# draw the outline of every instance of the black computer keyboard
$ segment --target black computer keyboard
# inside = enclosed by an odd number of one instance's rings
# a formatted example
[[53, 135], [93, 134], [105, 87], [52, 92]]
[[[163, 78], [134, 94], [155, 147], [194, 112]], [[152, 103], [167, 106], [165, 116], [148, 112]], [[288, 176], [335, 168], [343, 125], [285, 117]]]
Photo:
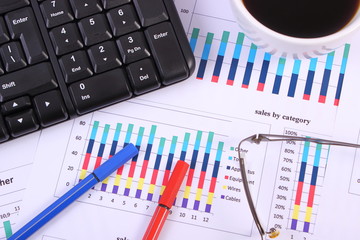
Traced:
[[0, 103], [1, 111], [0, 122], [0, 142], [4, 142], [72, 118], [165, 86], [184, 80], [192, 74], [195, 62], [187, 38], [172, 0], [0, 0]]

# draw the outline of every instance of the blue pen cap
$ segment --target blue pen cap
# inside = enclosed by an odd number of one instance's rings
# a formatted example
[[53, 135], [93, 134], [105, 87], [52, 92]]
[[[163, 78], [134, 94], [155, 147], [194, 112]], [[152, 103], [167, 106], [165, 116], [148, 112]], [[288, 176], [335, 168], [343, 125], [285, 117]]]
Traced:
[[138, 150], [134, 145], [130, 143], [120, 151], [114, 155], [114, 156], [109, 159], [99, 167], [93, 171], [93, 174], [98, 178], [100, 182], [104, 180], [117, 169], [123, 165], [128, 161], [138, 154]]

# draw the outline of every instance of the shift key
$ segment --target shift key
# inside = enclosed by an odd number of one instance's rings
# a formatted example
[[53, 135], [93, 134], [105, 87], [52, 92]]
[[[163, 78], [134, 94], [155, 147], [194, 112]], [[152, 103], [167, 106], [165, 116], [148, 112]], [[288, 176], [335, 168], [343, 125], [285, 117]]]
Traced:
[[50, 63], [46, 62], [44, 63], [38, 64], [15, 72], [4, 75], [0, 77], [0, 102], [4, 102], [17, 97], [24, 95], [36, 95], [55, 88], [58, 86]]

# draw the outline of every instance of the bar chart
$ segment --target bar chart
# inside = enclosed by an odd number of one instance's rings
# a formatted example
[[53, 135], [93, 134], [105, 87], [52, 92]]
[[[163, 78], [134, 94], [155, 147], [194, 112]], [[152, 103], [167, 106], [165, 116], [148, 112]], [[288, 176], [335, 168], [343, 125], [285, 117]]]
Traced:
[[[240, 88], [241, 89], [251, 89], [257, 92], [268, 92], [274, 95], [282, 94], [291, 98], [298, 98], [307, 101], [311, 99], [323, 104], [330, 102], [334, 106], [339, 106], [342, 88], [345, 76], [348, 57], [350, 50], [349, 43], [323, 57], [311, 59], [299, 60], [284, 58], [277, 58], [258, 49], [256, 45], [250, 42], [246, 39], [244, 34], [240, 32], [236, 33], [227, 31], [223, 31], [221, 36], [217, 36], [211, 32], [202, 32], [200, 28], [193, 28], [190, 37], [190, 43], [194, 53], [199, 59], [198, 68], [196, 72], [196, 79], [206, 82], [216, 83]], [[236, 40], [231, 40], [230, 35], [236, 35], [231, 38]]]
[[[274, 192], [269, 220], [269, 226], [274, 226], [280, 229], [289, 229], [288, 234], [297, 235], [306, 237], [307, 234], [313, 234], [315, 229], [317, 216], [321, 195], [321, 189], [324, 181], [330, 148], [329, 146], [315, 143], [305, 142], [285, 141], [279, 147], [280, 151]], [[305, 137], [308, 135], [295, 130], [285, 130], [286, 134], [292, 136], [301, 136]]]
[[[256, 130], [270, 131], [268, 125], [236, 119], [223, 119], [206, 117], [206, 124], [201, 120], [195, 120], [195, 116], [178, 112], [156, 114], [156, 112], [169, 110], [154, 109], [153, 117], [127, 116], [104, 112], [98, 112], [91, 114], [91, 118], [75, 120], [74, 127], [69, 141], [69, 145], [58, 182], [58, 189], [55, 194], [59, 197], [63, 191], [80, 181], [118, 151], [131, 142], [139, 149], [139, 154], [101, 183], [93, 188], [88, 195], [80, 198], [80, 202], [138, 214], [151, 215], [166, 186], [175, 163], [179, 160], [188, 162], [190, 167], [179, 193], [176, 198], [169, 219], [175, 221], [245, 236], [251, 236], [252, 226], [250, 211], [243, 193], [236, 148], [238, 140]], [[258, 161], [253, 171], [258, 173], [253, 181], [253, 187], [258, 190], [260, 181], [262, 161]], [[172, 125], [157, 117], [166, 115], [173, 116]], [[223, 221], [224, 217], [245, 222], [240, 228], [235, 221]], [[266, 153], [264, 148], [255, 153], [260, 158]], [[187, 127], [185, 122], [192, 122], [192, 126], [199, 126], [199, 128]], [[247, 125], [247, 130], [236, 128], [240, 125]], [[178, 125], [174, 119], [178, 119], [182, 124]], [[147, 106], [140, 112], [147, 112]], [[211, 130], [206, 126], [212, 126]]]

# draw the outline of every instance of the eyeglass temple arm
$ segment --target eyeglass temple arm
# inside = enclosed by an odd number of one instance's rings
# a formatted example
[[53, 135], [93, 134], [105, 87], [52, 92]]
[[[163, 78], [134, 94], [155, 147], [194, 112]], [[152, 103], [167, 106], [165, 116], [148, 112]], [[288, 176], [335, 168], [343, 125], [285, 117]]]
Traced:
[[260, 222], [260, 220], [256, 211], [256, 209], [253, 202], [248, 183], [248, 181], [245, 166], [245, 162], [244, 157], [239, 154], [240, 168], [241, 173], [242, 177], [242, 180], [248, 204], [255, 222], [257, 228], [260, 234], [262, 239], [264, 238], [262, 237], [266, 234], [265, 231]]
[[282, 135], [270, 134], [257, 134], [249, 137], [243, 140], [240, 144], [245, 141], [248, 141], [259, 144], [260, 142], [264, 142], [285, 141], [306, 141], [320, 144], [338, 146], [349, 147], [356, 148], [360, 148], [360, 144], [355, 144], [346, 142], [336, 141], [324, 139], [307, 137], [287, 136]]

